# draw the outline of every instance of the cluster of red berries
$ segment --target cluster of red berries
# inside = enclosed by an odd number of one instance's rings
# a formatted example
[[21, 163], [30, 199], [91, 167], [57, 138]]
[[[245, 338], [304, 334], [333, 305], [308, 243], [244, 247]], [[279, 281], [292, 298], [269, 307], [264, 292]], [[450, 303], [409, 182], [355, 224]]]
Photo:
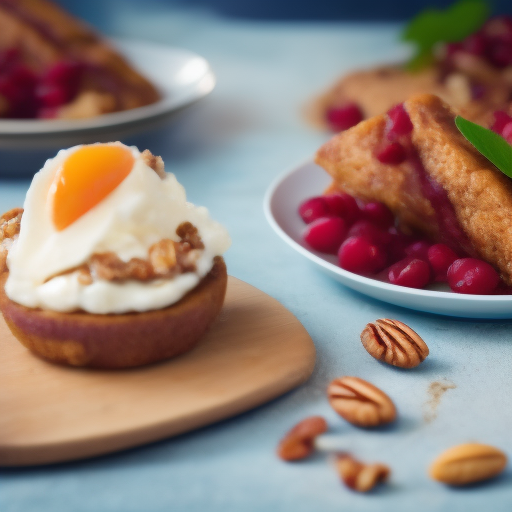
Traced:
[[494, 111], [494, 121], [490, 129], [501, 136], [510, 144], [512, 144], [512, 117], [503, 111]]
[[500, 69], [512, 65], [512, 17], [508, 16], [493, 17], [483, 25], [481, 29], [469, 36], [461, 42], [446, 44], [446, 51], [445, 60], [449, 62], [457, 52], [462, 52], [477, 56], [486, 61], [489, 65]]
[[84, 66], [80, 63], [68, 61], [60, 61], [55, 63], [44, 72], [39, 74], [24, 64], [20, 51], [16, 49], [8, 49], [0, 53], [0, 95], [4, 103], [2, 117], [13, 118], [55, 118], [57, 108], [73, 100], [77, 93], [83, 76]]
[[391, 211], [381, 202], [358, 203], [355, 198], [344, 192], [309, 198], [299, 206], [299, 214], [307, 226], [303, 236], [305, 242], [313, 249], [319, 252], [337, 255], [339, 266], [347, 271], [366, 276], [377, 276], [393, 284], [414, 288], [422, 288], [433, 282], [447, 282], [452, 290], [459, 293], [474, 294], [490, 294], [495, 292], [500, 284], [500, 277], [494, 268], [484, 261], [473, 258], [460, 258], [451, 248], [444, 244], [431, 244], [426, 240], [413, 237], [400, 232], [395, 226], [395, 218]]

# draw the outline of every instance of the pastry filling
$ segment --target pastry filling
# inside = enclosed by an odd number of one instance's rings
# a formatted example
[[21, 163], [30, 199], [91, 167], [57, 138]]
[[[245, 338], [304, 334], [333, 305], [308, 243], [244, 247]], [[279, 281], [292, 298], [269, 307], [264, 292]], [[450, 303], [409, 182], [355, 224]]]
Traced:
[[[394, 154], [400, 155], [395, 161], [383, 163], [400, 164], [404, 160], [408, 160], [414, 171], [422, 195], [428, 199], [434, 209], [439, 230], [441, 242], [450, 247], [462, 255], [475, 255], [471, 243], [459, 223], [453, 207], [444, 189], [425, 169], [412, 143], [411, 134], [413, 126], [403, 105], [399, 105], [390, 110], [386, 136], [391, 143], [388, 147], [396, 147], [397, 143], [404, 151], [395, 150]], [[382, 155], [386, 154], [383, 149], [376, 157], [383, 162]]]

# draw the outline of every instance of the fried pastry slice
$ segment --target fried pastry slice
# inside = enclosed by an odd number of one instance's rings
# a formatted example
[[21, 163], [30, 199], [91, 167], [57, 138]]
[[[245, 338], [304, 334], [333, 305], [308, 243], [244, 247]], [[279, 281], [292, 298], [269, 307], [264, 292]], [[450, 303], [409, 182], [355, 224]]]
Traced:
[[[395, 215], [402, 230], [406, 232], [419, 232], [436, 242], [445, 243], [459, 253], [484, 259], [499, 269], [505, 282], [512, 285], [512, 182], [474, 148], [460, 133], [454, 123], [455, 114], [440, 98], [429, 94], [415, 96], [404, 102], [404, 115], [411, 121], [407, 133], [395, 133], [390, 116], [379, 115], [335, 136], [318, 151], [315, 161], [333, 177], [332, 189], [343, 190], [365, 201], [375, 200], [385, 203]], [[404, 152], [403, 162], [383, 163], [378, 157], [390, 143], [400, 144]]]

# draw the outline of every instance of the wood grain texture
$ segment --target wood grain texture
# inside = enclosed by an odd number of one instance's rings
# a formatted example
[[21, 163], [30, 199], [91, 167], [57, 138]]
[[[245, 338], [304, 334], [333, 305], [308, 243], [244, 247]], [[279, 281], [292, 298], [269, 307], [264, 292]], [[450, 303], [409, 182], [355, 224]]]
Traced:
[[50, 364], [35, 357], [13, 337], [0, 317], [0, 466], [16, 466], [52, 463], [88, 457], [111, 452], [176, 435], [242, 412], [273, 399], [307, 380], [314, 368], [315, 348], [307, 332], [300, 323], [284, 306], [259, 290], [230, 276], [224, 307], [218, 319], [207, 335], [193, 351], [169, 361], [132, 370], [104, 371], [62, 367]]

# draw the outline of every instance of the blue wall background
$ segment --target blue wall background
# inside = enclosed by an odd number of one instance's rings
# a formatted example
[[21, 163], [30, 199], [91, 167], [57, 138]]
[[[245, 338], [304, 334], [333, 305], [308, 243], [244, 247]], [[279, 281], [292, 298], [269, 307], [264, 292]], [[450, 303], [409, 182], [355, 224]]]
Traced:
[[[454, 2], [450, 0], [432, 0], [428, 1], [414, 0], [406, 1], [356, 0], [226, 0], [124, 0], [124, 3], [139, 4], [142, 10], [147, 3], [167, 4], [188, 8], [199, 7], [209, 9], [223, 16], [259, 19], [294, 20], [362, 20], [381, 21], [406, 20], [425, 7], [446, 7]], [[113, 0], [56, 0], [69, 10], [95, 24], [105, 26], [106, 20], [101, 17], [101, 11]], [[495, 0], [490, 3], [493, 14], [512, 14], [512, 0]]]

